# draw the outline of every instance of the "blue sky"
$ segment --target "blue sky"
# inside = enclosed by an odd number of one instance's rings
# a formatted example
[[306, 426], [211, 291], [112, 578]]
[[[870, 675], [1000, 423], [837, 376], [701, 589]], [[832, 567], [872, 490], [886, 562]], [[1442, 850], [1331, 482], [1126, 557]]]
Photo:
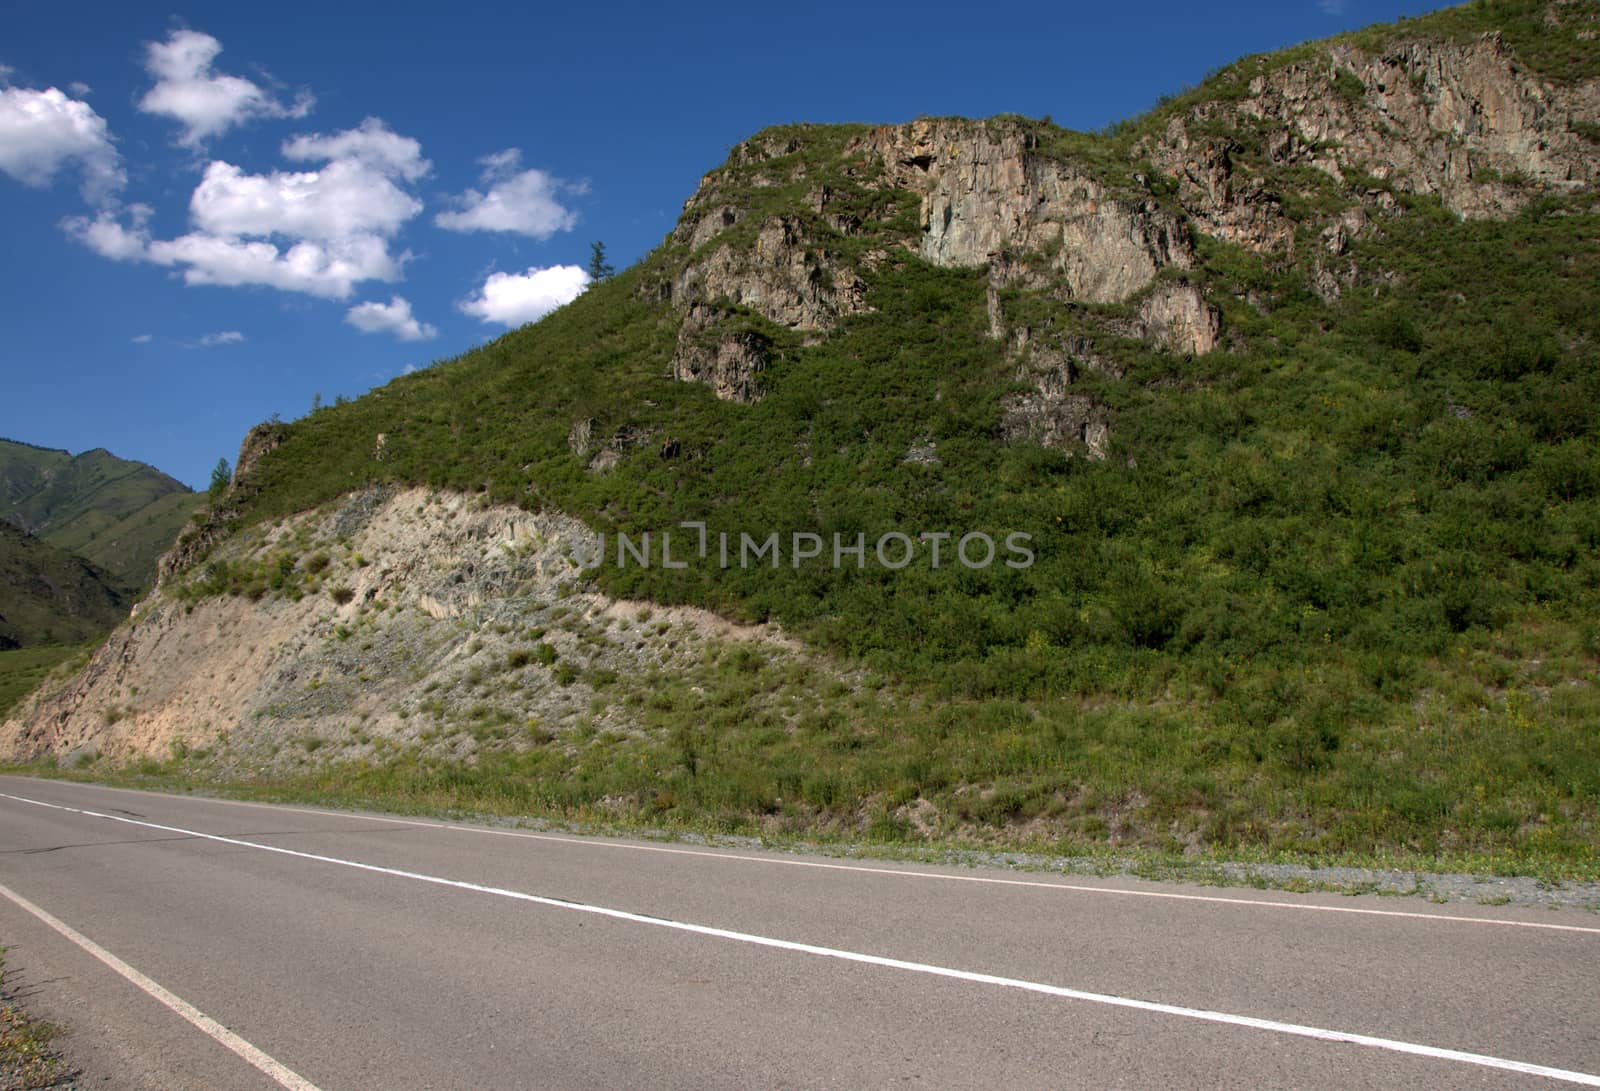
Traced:
[[1207, 7], [1157, 2], [984, 9], [926, 0], [916, 4], [519, 5], [519, 11], [473, 5], [301, 4], [196, 6], [9, 4], [0, 21], [0, 436], [76, 451], [97, 447], [149, 462], [198, 487], [256, 421], [304, 415], [314, 397], [356, 396], [404, 371], [461, 353], [579, 291], [591, 240], [602, 240], [619, 269], [660, 243], [701, 175], [724, 160], [730, 146], [766, 125], [802, 120], [896, 122], [922, 115], [1020, 113], [1087, 130], [1138, 112], [1237, 57], [1440, 6], [1396, 0], [1314, 0]]

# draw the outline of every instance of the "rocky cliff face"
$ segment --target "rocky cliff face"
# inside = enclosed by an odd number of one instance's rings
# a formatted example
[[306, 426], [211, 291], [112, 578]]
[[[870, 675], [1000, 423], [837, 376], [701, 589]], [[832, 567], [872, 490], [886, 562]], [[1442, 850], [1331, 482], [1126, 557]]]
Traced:
[[[761, 396], [773, 346], [730, 317], [748, 312], [814, 343], [847, 316], [870, 309], [873, 271], [885, 260], [909, 253], [938, 266], [988, 268], [991, 336], [1020, 345], [1034, 332], [1005, 311], [1005, 293], [1022, 291], [1078, 308], [1080, 351], [1060, 347], [1017, 366], [1032, 391], [1008, 399], [1002, 437], [1101, 454], [1111, 422], [1086, 396], [1069, 391], [1073, 373], [1099, 366], [1096, 338], [1138, 339], [1164, 352], [1193, 357], [1217, 350], [1225, 334], [1218, 302], [1189, 277], [1196, 265], [1196, 236], [1208, 236], [1304, 269], [1309, 287], [1327, 302], [1382, 271], [1360, 270], [1343, 257], [1351, 244], [1400, 211], [1397, 194], [1434, 195], [1461, 217], [1509, 217], [1541, 195], [1577, 193], [1593, 186], [1600, 168], [1595, 139], [1600, 111], [1600, 81], [1552, 82], [1527, 69], [1497, 33], [1469, 41], [1421, 39], [1374, 51], [1341, 41], [1231, 69], [1194, 106], [1169, 110], [1164, 121], [1129, 144], [1055, 141], [1058, 130], [1022, 119], [927, 119], [859, 131], [819, 152], [805, 130], [762, 134], [735, 148], [727, 165], [705, 177], [670, 239], [687, 257], [658, 289], [683, 317], [671, 371], [680, 380], [707, 383], [720, 398], [749, 402]], [[887, 193], [915, 215], [873, 220]]]
[[832, 329], [842, 317], [865, 309], [865, 284], [857, 268], [838, 251], [837, 240], [855, 233], [860, 221], [834, 208], [834, 193], [824, 184], [809, 187], [790, 212], [761, 215], [746, 207], [748, 194], [736, 195], [730, 175], [739, 171], [741, 183], [760, 191], [805, 180], [805, 167], [794, 164], [768, 175], [762, 165], [791, 156], [801, 148], [797, 140], [759, 136], [736, 147], [724, 169], [707, 175], [686, 203], [683, 215], [668, 241], [681, 247], [688, 257], [655, 289], [684, 316], [671, 369], [678, 380], [708, 383], [719, 398], [749, 402], [762, 394], [760, 374], [770, 362], [769, 345], [725, 319], [743, 312], [755, 313], [776, 326], [814, 336]]
[[1136, 149], [1179, 183], [1179, 197], [1196, 230], [1259, 251], [1294, 251], [1295, 227], [1270, 176], [1275, 168], [1303, 166], [1322, 172], [1366, 205], [1385, 211], [1393, 207], [1390, 191], [1438, 196], [1447, 208], [1466, 218], [1510, 216], [1540, 195], [1570, 193], [1592, 185], [1600, 168], [1595, 145], [1582, 127], [1600, 116], [1600, 82], [1554, 83], [1527, 71], [1497, 34], [1473, 42], [1415, 41], [1378, 55], [1344, 44], [1333, 44], [1300, 61], [1251, 78], [1239, 97], [1209, 101], [1171, 119], [1162, 132]]
[[[761, 197], [787, 180], [806, 179], [800, 140], [759, 136], [735, 149], [728, 166], [702, 180], [671, 239], [691, 255], [657, 290], [683, 315], [671, 370], [676, 379], [707, 383], [719, 398], [748, 402], [760, 397], [773, 355], [772, 343], [733, 318], [747, 311], [811, 341], [827, 335], [842, 318], [869, 308], [867, 288], [874, 268], [894, 254], [912, 253], [938, 266], [989, 268], [991, 334], [998, 339], [1029, 336], [1004, 315], [999, 292], [1012, 286], [1070, 303], [1134, 306], [1137, 318], [1118, 324], [1117, 335], [1146, 338], [1176, 353], [1204, 353], [1215, 347], [1221, 319], [1196, 288], [1178, 283], [1154, 284], [1162, 270], [1187, 270], [1193, 263], [1192, 241], [1182, 219], [1137, 185], [1117, 191], [1071, 162], [1039, 155], [1025, 124], [943, 119], [865, 130], [836, 151], [843, 177], [804, 185], [803, 216], [757, 216], [740, 206], [735, 177]], [[1072, 367], [1020, 367], [1020, 373], [1043, 375], [1034, 395], [1011, 401], [1003, 436], [1102, 455], [1108, 433], [1105, 414], [1084, 397], [1064, 394]], [[886, 193], [912, 198], [917, 212], [909, 230], [875, 230], [862, 209]], [[1087, 350], [1076, 366], [1098, 366]]]
[[[1161, 268], [1189, 269], [1193, 251], [1184, 223], [1153, 199], [1114, 195], [1105, 184], [1073, 164], [1036, 155], [1025, 127], [1003, 120], [983, 122], [944, 118], [876, 128], [848, 143], [841, 151], [864, 189], [894, 188], [915, 195], [920, 203], [916, 234], [895, 240], [935, 265], [975, 267], [997, 262], [1068, 299], [1121, 304], [1150, 284]], [[850, 236], [860, 222], [846, 211], [830, 212], [836, 195], [825, 186], [806, 195], [824, 230], [812, 233], [796, 218], [773, 216], [762, 221], [752, 245], [707, 247], [731, 228], [745, 222], [746, 214], [726, 201], [724, 178], [713, 172], [689, 200], [673, 239], [695, 252], [666, 294], [682, 308], [707, 300], [724, 300], [754, 309], [777, 324], [804, 331], [824, 331], [865, 305], [860, 272], [833, 259], [826, 234]], [[793, 144], [770, 145], [757, 139], [735, 152], [732, 162], [742, 164], [794, 154]], [[1010, 254], [1045, 255], [1041, 265], [1009, 263]]]
[[1022, 127], [1003, 122], [977, 123], [955, 120], [925, 121], [881, 128], [859, 139], [852, 147], [881, 165], [890, 184], [917, 194], [920, 200], [918, 254], [934, 264], [948, 266], [983, 266], [1013, 252], [1045, 255], [1042, 269], [1029, 268], [1030, 280], [1053, 288], [1066, 298], [1098, 303], [1122, 303], [1149, 284], [1163, 267], [1189, 268], [1193, 257], [1185, 225], [1152, 200], [1113, 196], [1102, 182], [1069, 162], [1043, 158], [1032, 151], [1030, 136]]
[[236, 509], [238, 503], [257, 489], [254, 473], [261, 459], [282, 444], [287, 428], [274, 420], [253, 426], [243, 438], [228, 489], [221, 497], [213, 498], [211, 516], [198, 526], [186, 529], [171, 549], [159, 558], [156, 565], [156, 587], [160, 587], [173, 575], [186, 569], [209, 551], [224, 534], [229, 512]]
[[702, 300], [725, 301], [754, 310], [775, 323], [795, 330], [816, 331], [832, 328], [840, 316], [861, 309], [862, 284], [853, 270], [830, 263], [826, 249], [808, 236], [803, 224], [795, 218], [774, 216], [762, 222], [752, 246], [736, 248], [725, 244], [686, 266], [673, 286], [672, 299], [690, 307]]
[[[1138, 179], [1115, 188], [1073, 162], [1040, 154], [1032, 130], [1018, 120], [970, 121], [943, 118], [864, 130], [836, 152], [844, 178], [809, 185], [802, 201], [808, 217], [769, 216], [753, 222], [734, 197], [733, 176], [745, 177], [757, 195], [780, 185], [786, 171], [804, 178], [799, 141], [757, 137], [736, 149], [727, 167], [702, 181], [672, 238], [692, 255], [659, 290], [683, 315], [671, 370], [677, 379], [707, 383], [720, 398], [749, 402], [762, 395], [772, 344], [731, 318], [746, 311], [812, 340], [826, 335], [844, 317], [867, 309], [871, 271], [894, 254], [910, 253], [937, 266], [988, 268], [991, 335], [1022, 345], [1031, 331], [1009, 320], [1000, 301], [1005, 288], [1041, 293], [1063, 303], [1133, 307], [1132, 316], [1105, 326], [1109, 335], [1147, 339], [1167, 351], [1199, 355], [1217, 347], [1220, 315], [1196, 287], [1174, 280], [1156, 283], [1163, 270], [1182, 273], [1195, 261], [1187, 222]], [[1101, 366], [1090, 341], [1070, 339], [1077, 348], [1044, 350], [1018, 374], [1037, 378], [1034, 393], [1008, 399], [1002, 438], [1103, 455], [1109, 434], [1106, 414], [1086, 396], [1066, 393], [1074, 371]], [[859, 209], [886, 192], [915, 200], [910, 230], [882, 231], [863, 241], [871, 226]]]
[[771, 361], [770, 345], [751, 331], [736, 332], [728, 328], [726, 311], [701, 303], [693, 303], [682, 320], [672, 365], [674, 379], [707, 383], [718, 398], [748, 403], [760, 397], [763, 391], [762, 375]]

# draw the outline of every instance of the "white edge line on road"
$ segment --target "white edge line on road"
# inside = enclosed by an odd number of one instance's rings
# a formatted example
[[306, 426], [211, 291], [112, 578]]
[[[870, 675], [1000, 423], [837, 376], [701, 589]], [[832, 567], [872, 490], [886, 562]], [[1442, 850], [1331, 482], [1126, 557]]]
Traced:
[[195, 1007], [7, 886], [0, 884], [0, 894], [47, 925], [220, 1044], [234, 1053], [282, 1087], [291, 1091], [320, 1091], [316, 1086]]
[[1057, 997], [1337, 1043], [1343, 1043], [1541, 1077], [1585, 1086], [1600, 1087], [1600, 1075], [1386, 1038], [1118, 996], [781, 939], [490, 886], [280, 847], [0, 793], [0, 797], [56, 810], [287, 856], [613, 919], [765, 947]]
[[[140, 792], [170, 798], [397, 824], [446, 831], [494, 835], [590, 847], [686, 856], [718, 860], [839, 871], [917, 879], [1019, 887], [1101, 895], [1146, 898], [1288, 910], [1533, 929], [1600, 935], [1600, 927], [1461, 915], [1281, 901], [1163, 891], [1128, 889], [1046, 881], [952, 874], [911, 869], [839, 863], [642, 844], [625, 841], [500, 829], [280, 804]], [[137, 791], [98, 785], [76, 785], [118, 792]]]

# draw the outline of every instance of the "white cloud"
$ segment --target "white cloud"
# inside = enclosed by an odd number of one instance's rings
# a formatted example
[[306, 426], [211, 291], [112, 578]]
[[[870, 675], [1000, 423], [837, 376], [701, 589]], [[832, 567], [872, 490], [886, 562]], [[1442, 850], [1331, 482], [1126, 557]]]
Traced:
[[[298, 137], [286, 143], [283, 151], [291, 158], [329, 160], [318, 170], [250, 175], [230, 163], [215, 161], [208, 165], [190, 201], [191, 218], [198, 230], [172, 241], [154, 243], [147, 250], [152, 261], [185, 266], [185, 279], [191, 284], [259, 284], [331, 298], [347, 298], [357, 284], [368, 280], [397, 281], [409, 254], [390, 255], [389, 241], [423, 206], [394, 180], [421, 177], [429, 169], [416, 141], [391, 132], [378, 119], [368, 119], [358, 128], [335, 134]], [[288, 243], [282, 250], [274, 239]]]
[[25, 185], [40, 187], [50, 184], [57, 172], [70, 165], [78, 167], [84, 198], [92, 203], [105, 203], [126, 181], [105, 121], [87, 103], [71, 98], [55, 87], [42, 91], [13, 87], [0, 88], [0, 169]]
[[1323, 14], [1331, 16], [1339, 16], [1344, 14], [1345, 8], [1345, 4], [1344, 0], [1317, 0], [1317, 5], [1319, 9]]
[[92, 93], [92, 88], [88, 85], [80, 81], [73, 81], [68, 84], [68, 90], [76, 97], [80, 99], [85, 98]]
[[130, 339], [133, 344], [149, 344], [153, 339], [153, 335], [146, 333], [135, 335]]
[[434, 222], [442, 228], [461, 232], [484, 231], [511, 232], [544, 239], [558, 231], [571, 230], [577, 223], [577, 214], [560, 203], [557, 196], [563, 191], [582, 192], [583, 187], [571, 185], [536, 169], [517, 171], [521, 152], [513, 148], [482, 158], [482, 181], [490, 187], [485, 191], [470, 189], [453, 200], [460, 209], [439, 214]]
[[119, 261], [146, 260], [150, 239], [147, 223], [152, 211], [149, 206], [134, 203], [125, 209], [132, 226], [124, 226], [119, 214], [101, 210], [92, 220], [82, 216], [70, 217], [62, 221], [62, 227], [71, 235], [103, 257]]
[[315, 100], [304, 91], [292, 105], [283, 104], [249, 79], [215, 72], [211, 63], [222, 50], [221, 42], [210, 35], [187, 29], [173, 31], [166, 42], [147, 42], [146, 69], [157, 81], [138, 103], [141, 111], [175, 119], [185, 127], [179, 141], [183, 146], [196, 147], [209, 138], [254, 117], [305, 117]]
[[437, 336], [437, 329], [432, 325], [419, 322], [413, 315], [409, 301], [395, 294], [388, 304], [368, 301], [352, 307], [346, 314], [345, 322], [367, 333], [391, 332], [401, 341], [416, 341], [429, 340]]
[[409, 181], [415, 181], [427, 175], [431, 169], [431, 163], [422, 157], [420, 143], [414, 139], [402, 136], [389, 130], [379, 118], [367, 117], [358, 128], [330, 135], [316, 134], [300, 135], [284, 143], [282, 151], [285, 157], [294, 160], [351, 160], [365, 164], [383, 173], [397, 175]]
[[486, 179], [504, 176], [515, 172], [521, 161], [521, 150], [513, 147], [481, 157], [478, 162], [484, 168], [483, 175]]
[[114, 260], [142, 260], [181, 268], [186, 283], [234, 286], [259, 285], [331, 298], [346, 299], [360, 282], [399, 280], [410, 253], [391, 254], [390, 241], [403, 225], [421, 211], [422, 205], [395, 180], [421, 176], [428, 168], [415, 141], [391, 132], [373, 118], [357, 129], [331, 135], [296, 138], [285, 145], [285, 153], [301, 159], [330, 159], [317, 170], [252, 174], [221, 160], [209, 163], [189, 202], [193, 231], [171, 240], [152, 240], [146, 225], [150, 210], [133, 205], [131, 226], [110, 213], [64, 221], [67, 231], [95, 251]]
[[488, 277], [476, 296], [460, 303], [458, 309], [485, 322], [514, 326], [536, 320], [575, 298], [589, 282], [588, 274], [580, 267], [564, 265], [545, 268], [531, 268], [522, 274], [494, 273]]
[[211, 161], [190, 200], [193, 223], [207, 234], [225, 236], [268, 236], [277, 234], [300, 239], [331, 240], [363, 235], [389, 236], [422, 209], [422, 205], [382, 173], [361, 161], [340, 159], [315, 171], [293, 172], [274, 171], [265, 175], [250, 175], [228, 162]]
[[197, 343], [201, 347], [213, 347], [223, 345], [242, 343], [247, 339], [241, 332], [234, 330], [228, 330], [202, 336]]
[[359, 236], [326, 242], [299, 241], [282, 250], [272, 242], [192, 233], [172, 240], [149, 243], [146, 258], [158, 264], [183, 266], [185, 283], [230, 286], [259, 285], [331, 298], [347, 298], [356, 283], [374, 279], [387, 281], [398, 280], [406, 254], [396, 258], [388, 253], [386, 240], [373, 236]]

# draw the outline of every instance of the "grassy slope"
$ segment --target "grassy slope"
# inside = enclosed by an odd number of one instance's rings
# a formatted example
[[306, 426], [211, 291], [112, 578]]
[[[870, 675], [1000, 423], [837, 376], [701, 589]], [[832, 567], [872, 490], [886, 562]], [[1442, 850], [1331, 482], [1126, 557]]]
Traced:
[[0, 720], [25, 696], [40, 685], [58, 665], [72, 659], [76, 655], [85, 655], [87, 647], [79, 645], [47, 645], [0, 651]]
[[[700, 688], [668, 687], [639, 713], [654, 735], [575, 768], [513, 753], [464, 771], [396, 765], [328, 773], [374, 792], [576, 813], [604, 798], [632, 800], [643, 817], [736, 828], [791, 811], [800, 822], [869, 821], [878, 836], [910, 836], [899, 805], [927, 798], [960, 830], [1029, 827], [1057, 844], [1126, 843], [1217, 851], [1434, 856], [1593, 874], [1600, 785], [1596, 657], [1600, 650], [1599, 323], [1591, 285], [1600, 282], [1600, 218], [1585, 204], [1536, 206], [1513, 223], [1460, 223], [1431, 201], [1401, 198], [1409, 210], [1356, 250], [1360, 265], [1401, 274], [1385, 291], [1356, 291], [1329, 307], [1306, 291], [1304, 274], [1210, 243], [1195, 276], [1230, 295], [1254, 290], [1268, 309], [1227, 308], [1244, 347], [1187, 363], [1129, 342], [1115, 347], [1127, 375], [1083, 379], [1116, 416], [1114, 457], [1101, 464], [993, 442], [1010, 368], [984, 333], [983, 276], [907, 260], [870, 277], [868, 313], [816, 348], [783, 345], [764, 402], [738, 407], [665, 377], [675, 329], [671, 315], [635, 292], [661, 254], [528, 329], [290, 426], [288, 442], [262, 465], [264, 489], [242, 516], [248, 522], [311, 506], [371, 480], [431, 483], [569, 511], [608, 529], [657, 530], [699, 517], [716, 529], [840, 532], [975, 528], [1033, 532], [1040, 562], [1027, 572], [993, 571], [604, 571], [608, 590], [785, 621], [819, 647], [866, 662], [889, 681], [879, 698], [845, 704], [792, 730], [762, 715], [746, 689], [763, 684], [759, 665]], [[1555, 76], [1588, 73], [1586, 57], [1528, 28], [1529, 5], [1485, 4], [1405, 24], [1401, 33], [1468, 34], [1493, 25]], [[626, 452], [615, 472], [595, 477], [566, 449], [567, 428], [586, 417], [602, 438], [625, 426], [679, 441], [679, 457], [662, 460], [656, 443]], [[1088, 150], [1111, 170], [1127, 141], [1196, 97], [1238, 85], [1226, 76], [1104, 139], [1055, 132], [1059, 151]], [[840, 140], [820, 128], [793, 159], [826, 171]], [[1072, 321], [1045, 301], [1011, 298], [1007, 309]], [[905, 464], [908, 447], [936, 440], [940, 466]], [[864, 209], [888, 224], [899, 208]]]
[[157, 559], [171, 544], [201, 500], [179, 482], [142, 463], [120, 459], [101, 449], [77, 455], [0, 440], [0, 517], [24, 527], [60, 548], [80, 554], [132, 586], [149, 585]]

